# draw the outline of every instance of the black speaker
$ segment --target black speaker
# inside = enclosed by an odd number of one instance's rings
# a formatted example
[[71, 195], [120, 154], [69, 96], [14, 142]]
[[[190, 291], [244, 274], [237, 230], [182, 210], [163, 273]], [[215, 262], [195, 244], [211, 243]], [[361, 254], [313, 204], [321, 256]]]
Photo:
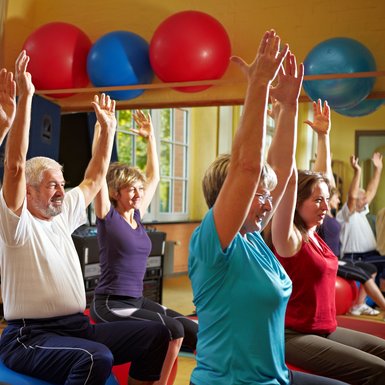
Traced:
[[59, 161], [63, 166], [64, 179], [65, 179], [67, 187], [74, 187], [80, 184], [84, 177], [84, 173], [91, 158], [91, 148], [92, 140], [89, 133], [88, 113], [74, 113], [72, 114], [65, 114], [61, 116], [61, 129], [60, 142]]
[[[59, 161], [63, 166], [63, 172], [67, 187], [75, 187], [81, 183], [84, 177], [85, 171], [91, 158], [93, 134], [97, 116], [93, 113], [77, 113], [63, 114], [61, 117], [61, 127], [60, 142]], [[116, 144], [115, 142], [112, 152], [111, 161], [118, 160]]]
[[[60, 133], [60, 119], [61, 111], [60, 106], [44, 98], [34, 94], [31, 109], [31, 119], [29, 141], [29, 146], [27, 154], [27, 159], [38, 156], [44, 156], [59, 161]], [[4, 168], [5, 140], [3, 144], [0, 148], [0, 178], [2, 180]]]

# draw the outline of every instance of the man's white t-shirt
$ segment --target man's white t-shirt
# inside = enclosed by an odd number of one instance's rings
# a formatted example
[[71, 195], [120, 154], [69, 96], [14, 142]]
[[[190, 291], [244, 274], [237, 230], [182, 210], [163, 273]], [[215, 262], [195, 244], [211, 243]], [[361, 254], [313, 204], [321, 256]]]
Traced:
[[372, 251], [376, 249], [376, 240], [371, 227], [366, 217], [369, 212], [367, 204], [362, 211], [358, 212], [356, 211], [350, 212], [346, 202], [338, 213], [337, 212], [336, 219], [341, 225], [340, 239], [341, 245], [341, 257], [345, 253], [362, 253]]
[[56, 216], [50, 221], [46, 221], [35, 218], [27, 209], [25, 200], [20, 217], [16, 216], [6, 205], [2, 189], [0, 193], [0, 234], [2, 250], [0, 254], [1, 280], [2, 293], [5, 319], [9, 320], [27, 318], [46, 318], [73, 314], [84, 311], [86, 304], [84, 283], [79, 258], [71, 236], [72, 232], [78, 227], [86, 222], [84, 195], [78, 187], [65, 194], [62, 213]]

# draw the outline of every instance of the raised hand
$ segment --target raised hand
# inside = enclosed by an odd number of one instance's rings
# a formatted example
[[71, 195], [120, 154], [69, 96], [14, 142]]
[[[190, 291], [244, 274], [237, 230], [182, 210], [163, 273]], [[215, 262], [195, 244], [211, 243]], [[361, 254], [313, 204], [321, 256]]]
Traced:
[[372, 157], [372, 162], [375, 168], [380, 169], [382, 169], [383, 165], [383, 157], [381, 153], [377, 152], [375, 152]]
[[350, 159], [350, 163], [352, 167], [355, 171], [360, 171], [361, 169], [361, 168], [359, 164], [359, 158], [354, 155], [351, 155]]
[[280, 104], [277, 99], [276, 99], [270, 95], [270, 100], [271, 108], [267, 110], [267, 113], [272, 119], [277, 120], [275, 119], [279, 116], [280, 108]]
[[35, 88], [32, 82], [32, 76], [27, 70], [28, 65], [30, 58], [24, 49], [19, 55], [16, 61], [15, 66], [15, 78], [17, 86], [17, 91], [19, 96], [27, 95], [31, 95], [35, 92]]
[[277, 84], [270, 88], [270, 96], [280, 102], [284, 104], [293, 104], [297, 103], [301, 88], [304, 74], [304, 67], [302, 63], [297, 68], [297, 64], [296, 59], [294, 54], [289, 51], [287, 54], [283, 64], [280, 66], [277, 77]]
[[148, 138], [152, 133], [153, 135], [153, 127], [150, 114], [149, 113], [145, 114], [140, 110], [136, 110], [133, 116], [134, 119], [138, 128], [139, 129], [136, 129], [132, 128], [131, 131], [136, 134], [139, 135], [144, 138]]
[[0, 74], [0, 137], [5, 136], [12, 124], [15, 116], [16, 110], [16, 84], [13, 78], [13, 73], [9, 72], [5, 69], [1, 69]]
[[116, 104], [115, 100], [111, 100], [109, 96], [103, 93], [102, 93], [100, 97], [97, 95], [94, 96], [94, 100], [92, 103], [92, 105], [96, 114], [97, 119], [102, 129], [115, 129], [117, 124], [115, 113], [115, 108]]
[[232, 56], [231, 61], [238, 64], [250, 83], [254, 80], [263, 83], [269, 83], [275, 78], [280, 67], [288, 51], [288, 46], [286, 43], [281, 51], [280, 48], [280, 39], [273, 29], [265, 33], [261, 40], [257, 54], [254, 60], [251, 64], [247, 64], [243, 59], [237, 56]]
[[325, 135], [329, 133], [331, 125], [330, 122], [330, 107], [325, 99], [323, 106], [321, 104], [321, 100], [318, 98], [317, 102], [313, 102], [314, 121], [306, 120], [304, 123], [308, 124], [317, 134], [321, 134]]

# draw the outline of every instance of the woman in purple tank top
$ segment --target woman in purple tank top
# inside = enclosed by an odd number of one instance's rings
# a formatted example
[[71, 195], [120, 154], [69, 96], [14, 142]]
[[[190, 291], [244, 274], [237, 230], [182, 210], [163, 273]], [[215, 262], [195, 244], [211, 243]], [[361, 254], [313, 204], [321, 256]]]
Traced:
[[100, 251], [100, 259], [101, 273], [99, 281], [91, 308], [91, 316], [97, 322], [110, 322], [130, 319], [148, 322], [160, 322], [168, 327], [170, 334], [170, 340], [168, 352], [164, 363], [160, 380], [158, 384], [166, 384], [182, 343], [192, 350], [196, 348], [197, 323], [178, 313], [143, 296], [143, 279], [145, 274], [147, 259], [151, 249], [151, 242], [141, 221], [153, 197], [160, 179], [159, 172], [159, 164], [156, 146], [156, 141], [150, 115], [146, 115], [141, 111], [136, 111], [134, 117], [137, 128], [132, 130], [135, 134], [139, 135], [147, 140], [147, 153], [146, 176], [138, 168], [117, 162], [110, 165], [105, 184], [95, 199], [95, 211], [97, 219], [97, 233]]

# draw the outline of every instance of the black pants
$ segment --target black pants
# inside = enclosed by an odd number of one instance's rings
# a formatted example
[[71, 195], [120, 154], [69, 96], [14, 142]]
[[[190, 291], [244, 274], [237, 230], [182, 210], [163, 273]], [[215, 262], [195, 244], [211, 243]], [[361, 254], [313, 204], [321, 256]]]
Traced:
[[90, 309], [90, 313], [95, 322], [108, 322], [126, 320], [149, 320], [159, 322], [163, 324], [169, 329], [170, 335], [170, 340], [184, 338], [182, 346], [195, 352], [197, 340], [198, 324], [194, 321], [175, 311], [167, 308], [145, 297], [135, 298], [125, 296], [109, 295], [105, 295], [97, 294], [95, 297]]
[[130, 377], [140, 381], [154, 381], [159, 379], [164, 359], [169, 345], [168, 330], [161, 324], [153, 322], [122, 322], [111, 324], [90, 325], [88, 317], [80, 313], [74, 315], [44, 319], [9, 321], [1, 336], [0, 343], [0, 358], [6, 366], [15, 371], [50, 382], [57, 384], [80, 385], [88, 384], [97, 385], [104, 385], [111, 372], [112, 365], [131, 362]]

